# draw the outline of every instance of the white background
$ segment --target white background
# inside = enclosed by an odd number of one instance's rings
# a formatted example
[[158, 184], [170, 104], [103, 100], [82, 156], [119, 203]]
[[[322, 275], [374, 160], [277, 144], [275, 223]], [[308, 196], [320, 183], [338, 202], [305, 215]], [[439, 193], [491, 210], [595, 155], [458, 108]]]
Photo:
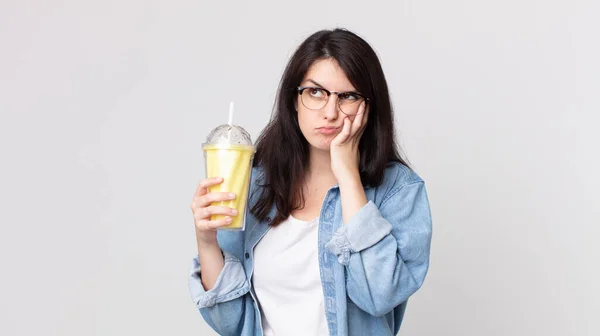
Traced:
[[401, 335], [570, 335], [599, 335], [600, 295], [600, 248], [595, 241], [600, 234], [599, 121], [600, 60], [598, 1], [475, 0], [260, 2], [102, 0], [98, 1], [0, 1], [0, 271], [0, 335], [213, 335], [190, 300], [187, 285], [188, 268], [196, 247], [189, 204], [196, 185], [204, 173], [201, 145], [211, 128], [226, 122], [229, 100], [236, 101], [235, 122], [244, 126], [255, 138], [268, 121], [280, 76], [295, 47], [312, 33], [322, 28], [346, 27], [364, 37], [379, 53], [390, 87], [401, 141], [414, 168], [426, 181], [435, 220], [430, 272], [422, 289], [410, 300]]

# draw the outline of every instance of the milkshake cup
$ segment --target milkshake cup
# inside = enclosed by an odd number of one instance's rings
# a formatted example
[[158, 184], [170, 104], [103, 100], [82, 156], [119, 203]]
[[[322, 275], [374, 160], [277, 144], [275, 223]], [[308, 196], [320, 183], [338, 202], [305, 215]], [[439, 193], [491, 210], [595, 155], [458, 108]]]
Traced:
[[[209, 192], [222, 192], [235, 193], [236, 196], [234, 200], [214, 202], [211, 205], [228, 207], [236, 209], [238, 212], [237, 216], [232, 216], [232, 222], [230, 225], [219, 227], [220, 230], [244, 230], [245, 226], [245, 216], [249, 190], [251, 175], [252, 165], [255, 149], [252, 143], [250, 135], [240, 126], [231, 125], [232, 106], [230, 109], [230, 123], [225, 125], [217, 126], [208, 136], [206, 142], [202, 145], [204, 153], [206, 178], [218, 177], [222, 177], [224, 181], [220, 184], [209, 188]], [[226, 217], [225, 215], [212, 215], [210, 220], [217, 220]]]

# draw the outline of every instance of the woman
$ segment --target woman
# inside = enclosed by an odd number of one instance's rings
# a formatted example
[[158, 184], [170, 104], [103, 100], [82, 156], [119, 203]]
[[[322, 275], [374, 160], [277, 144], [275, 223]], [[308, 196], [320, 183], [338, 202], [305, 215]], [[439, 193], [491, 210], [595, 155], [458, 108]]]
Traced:
[[431, 217], [424, 183], [400, 156], [395, 142], [393, 115], [386, 81], [379, 61], [373, 49], [361, 38], [346, 30], [318, 31], [300, 45], [290, 60], [282, 78], [272, 119], [257, 140], [245, 232], [215, 231], [217, 227], [229, 224], [230, 220], [210, 220], [210, 214], [238, 215], [231, 209], [212, 206], [212, 202], [230, 199], [228, 194], [208, 193], [207, 188], [221, 183], [223, 178], [211, 178], [200, 182], [191, 206], [194, 215], [199, 256], [194, 259], [189, 281], [191, 294], [203, 317], [214, 330], [223, 335], [393, 335], [399, 330], [408, 299], [422, 284], [428, 269], [431, 234]]

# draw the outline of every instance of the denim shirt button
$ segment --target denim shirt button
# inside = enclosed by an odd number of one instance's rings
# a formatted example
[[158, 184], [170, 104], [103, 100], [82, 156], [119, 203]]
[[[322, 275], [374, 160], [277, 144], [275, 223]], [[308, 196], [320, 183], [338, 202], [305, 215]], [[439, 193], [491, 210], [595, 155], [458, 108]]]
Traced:
[[272, 221], [271, 217], [267, 216], [265, 219], [266, 222], [270, 223]]
[[247, 260], [249, 258], [249, 254], [247, 251], [244, 255]]

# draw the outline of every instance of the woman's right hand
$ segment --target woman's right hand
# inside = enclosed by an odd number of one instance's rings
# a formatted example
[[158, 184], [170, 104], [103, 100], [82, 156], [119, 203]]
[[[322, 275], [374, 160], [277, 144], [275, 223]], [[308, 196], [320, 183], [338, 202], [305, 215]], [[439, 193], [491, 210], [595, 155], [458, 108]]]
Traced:
[[[208, 188], [219, 184], [223, 182], [223, 177], [215, 177], [202, 180], [199, 184], [195, 193], [190, 207], [193, 213], [198, 244], [216, 244], [216, 229], [223, 226], [229, 225], [232, 221], [232, 217], [237, 215], [237, 210], [229, 207], [215, 206], [210, 204], [214, 202], [225, 201], [229, 201], [235, 198], [235, 194], [226, 192], [214, 193], [209, 193]], [[217, 220], [211, 220], [211, 215], [225, 215], [225, 217]]]

